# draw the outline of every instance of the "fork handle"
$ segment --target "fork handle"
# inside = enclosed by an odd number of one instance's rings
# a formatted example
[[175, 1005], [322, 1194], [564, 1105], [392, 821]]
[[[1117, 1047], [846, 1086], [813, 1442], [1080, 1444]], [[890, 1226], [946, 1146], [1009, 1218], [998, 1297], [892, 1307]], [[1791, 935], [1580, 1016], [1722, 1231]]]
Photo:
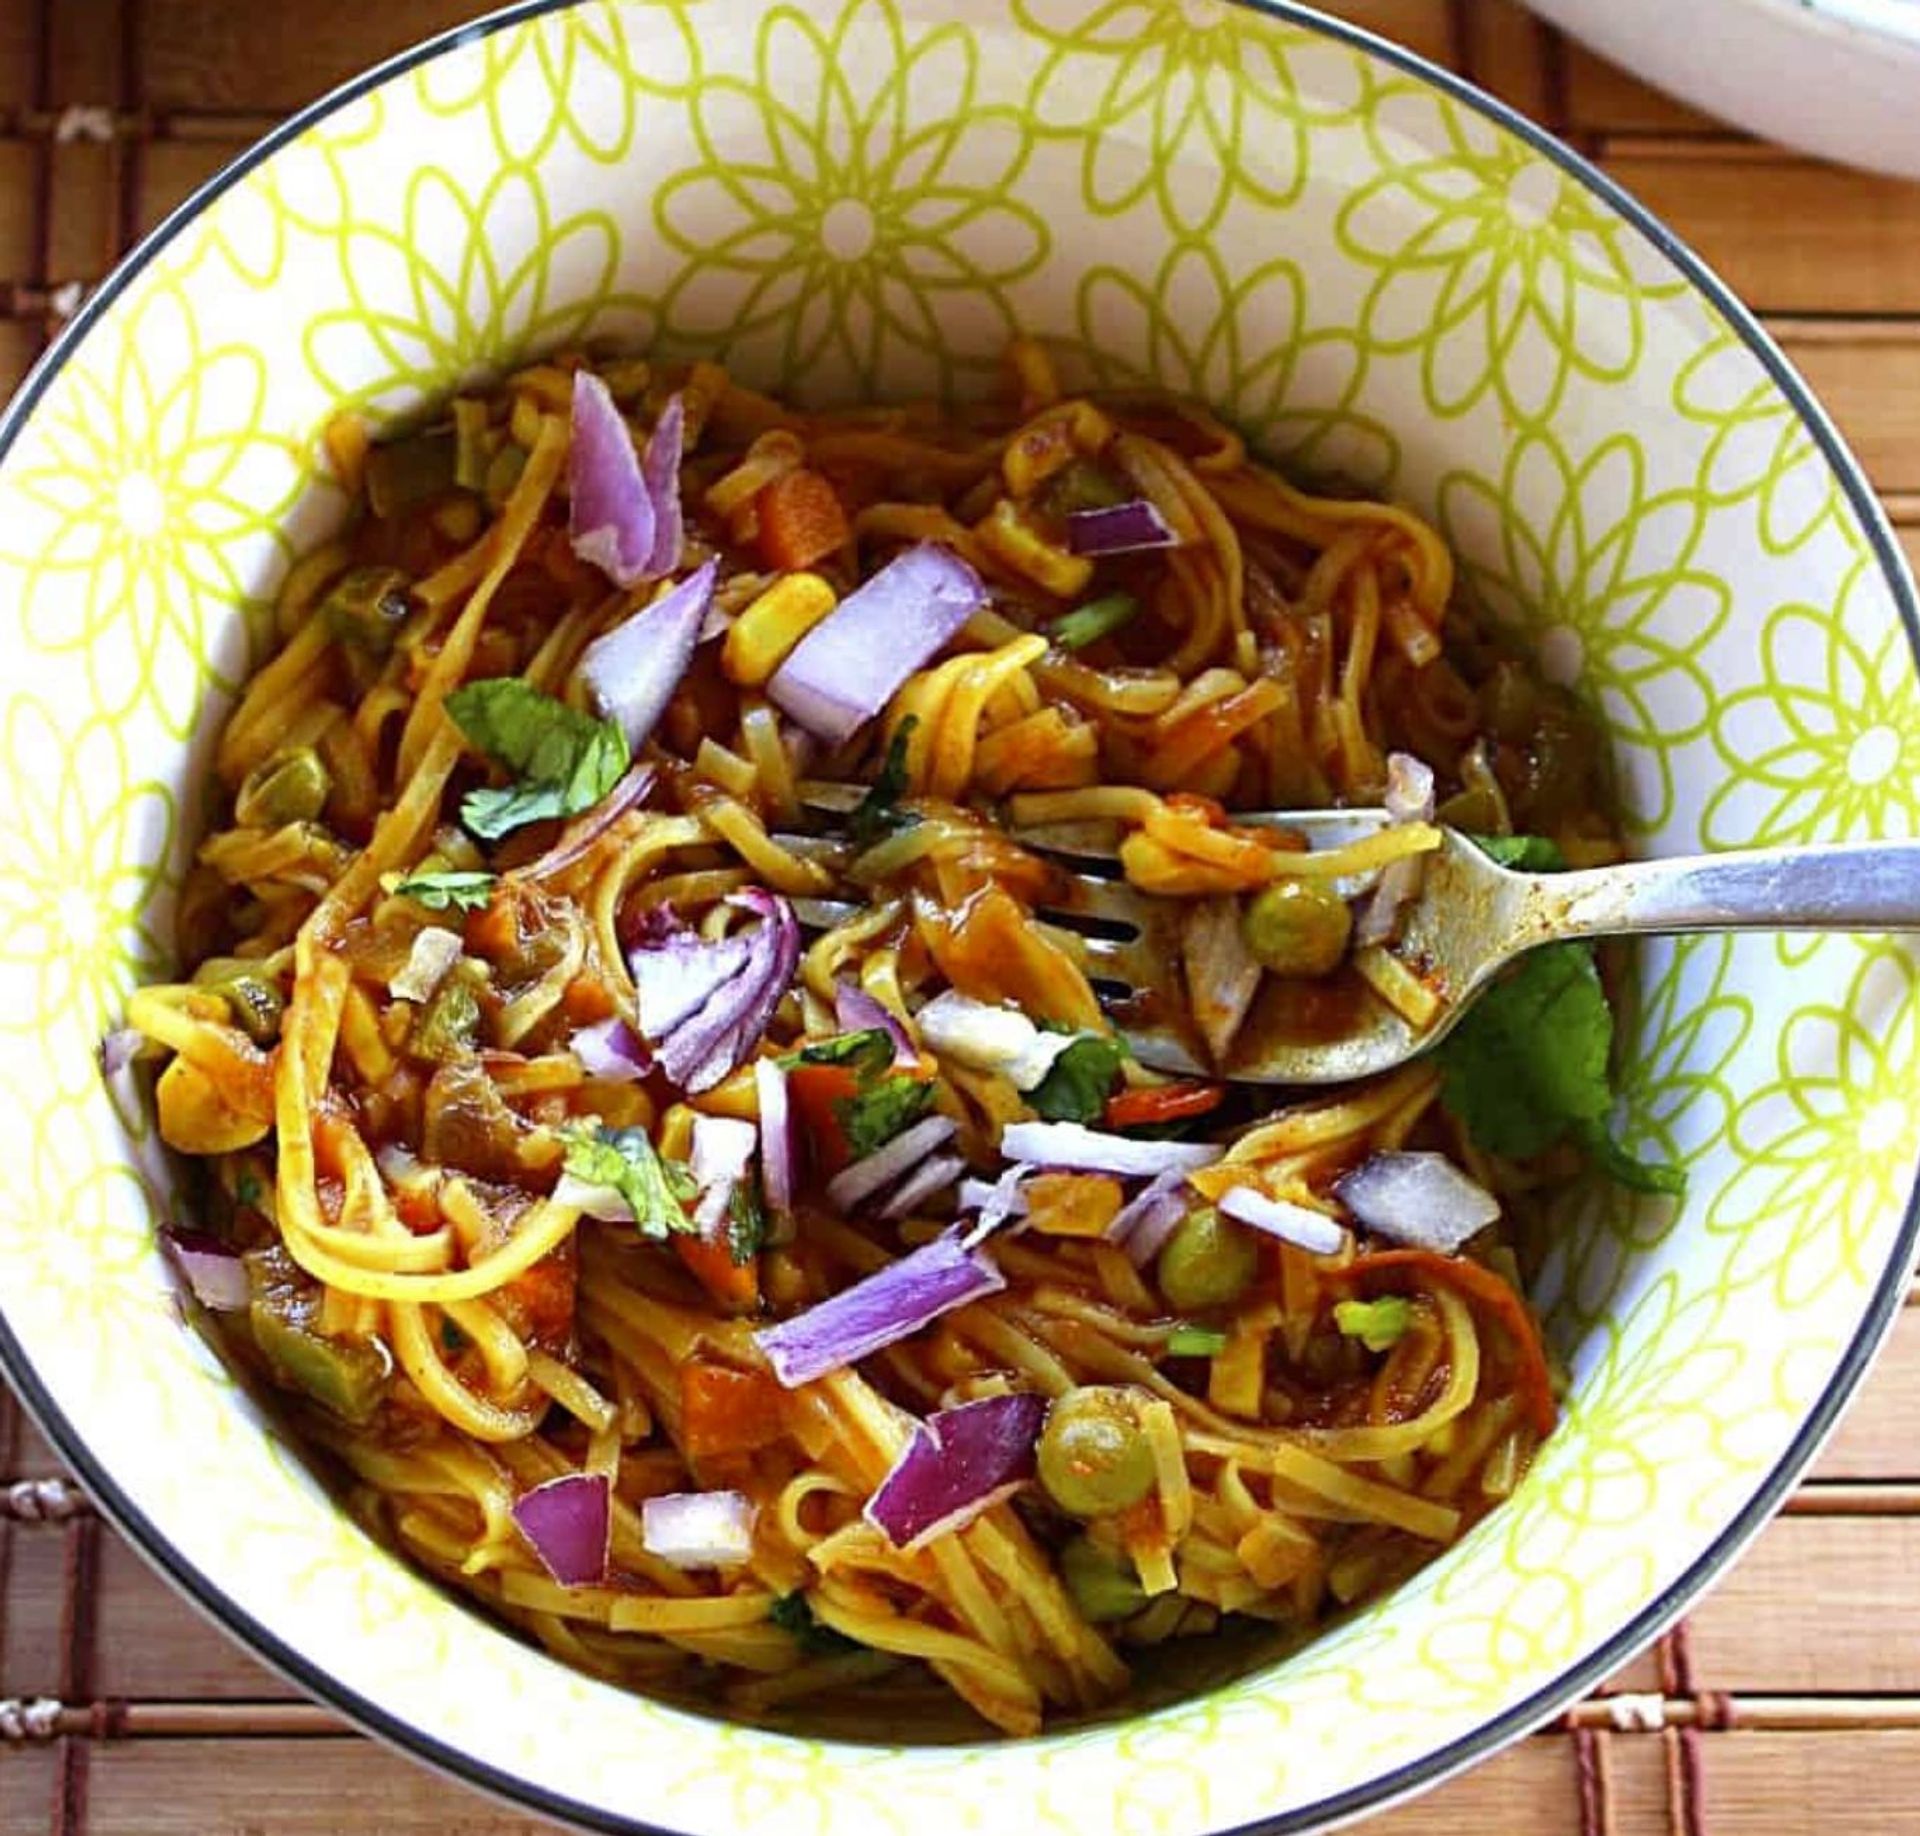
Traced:
[[1869, 843], [1779, 848], [1660, 859], [1538, 877], [1533, 905], [1540, 938], [1732, 930], [1920, 931], [1920, 842]]

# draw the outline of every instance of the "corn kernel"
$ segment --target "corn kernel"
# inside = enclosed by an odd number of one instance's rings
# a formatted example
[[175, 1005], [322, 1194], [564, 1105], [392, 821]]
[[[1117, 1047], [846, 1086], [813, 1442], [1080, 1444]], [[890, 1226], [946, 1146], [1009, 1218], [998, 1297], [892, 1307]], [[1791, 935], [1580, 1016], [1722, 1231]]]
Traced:
[[816, 573], [800, 572], [783, 577], [757, 597], [730, 627], [722, 651], [722, 669], [739, 686], [758, 687], [767, 681], [801, 639], [836, 607], [837, 599], [832, 587]]

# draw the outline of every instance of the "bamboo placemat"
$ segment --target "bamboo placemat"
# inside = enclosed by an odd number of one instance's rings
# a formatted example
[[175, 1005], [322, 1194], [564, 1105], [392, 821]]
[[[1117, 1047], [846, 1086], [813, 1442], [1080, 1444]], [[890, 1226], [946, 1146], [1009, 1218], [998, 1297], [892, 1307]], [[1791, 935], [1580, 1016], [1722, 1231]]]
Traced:
[[[1801, 1836], [1817, 1823], [1872, 1836], [1920, 1836], [1920, 1494], [1920, 1306], [1909, 1306], [1867, 1391], [1807, 1485], [1690, 1621], [1549, 1731], [1365, 1829], [1380, 1836], [1585, 1832], [1603, 1836]], [[101, 1522], [0, 1390], [0, 1831], [9, 1836], [302, 1836], [378, 1830], [385, 1836], [503, 1836], [547, 1827], [497, 1807], [358, 1737], [248, 1658], [177, 1599]], [[1468, 74], [1594, 156], [1697, 247], [1766, 319], [1850, 436], [1913, 552], [1920, 548], [1920, 187], [1846, 173], [1731, 135], [1580, 50], [1506, 0], [1333, 0], [1335, 10]], [[124, 246], [283, 114], [375, 59], [481, 9], [445, 0], [0, 0], [0, 399]]]

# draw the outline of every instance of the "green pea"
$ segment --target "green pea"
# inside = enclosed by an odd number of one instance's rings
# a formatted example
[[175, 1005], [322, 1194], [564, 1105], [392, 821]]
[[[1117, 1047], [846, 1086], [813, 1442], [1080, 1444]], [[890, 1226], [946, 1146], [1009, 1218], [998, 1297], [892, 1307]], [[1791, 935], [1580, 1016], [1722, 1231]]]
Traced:
[[1122, 1512], [1148, 1494], [1156, 1479], [1154, 1461], [1131, 1391], [1113, 1386], [1082, 1386], [1054, 1401], [1037, 1449], [1038, 1474], [1046, 1492], [1062, 1510], [1084, 1519]]
[[284, 1008], [284, 997], [275, 982], [261, 973], [259, 964], [242, 958], [216, 957], [203, 962], [194, 972], [193, 983], [221, 996], [227, 1003], [233, 1019], [258, 1045], [269, 1045], [279, 1036]]
[[1130, 1565], [1123, 1558], [1111, 1555], [1084, 1536], [1074, 1538], [1059, 1551], [1058, 1560], [1062, 1580], [1083, 1617], [1093, 1624], [1128, 1618], [1146, 1604], [1147, 1597]]
[[1242, 932], [1249, 950], [1265, 969], [1287, 977], [1311, 977], [1328, 975], [1344, 958], [1351, 938], [1352, 918], [1346, 902], [1332, 889], [1312, 880], [1280, 879], [1254, 897], [1241, 915]]
[[235, 814], [240, 826], [276, 829], [290, 823], [314, 820], [320, 815], [332, 790], [331, 774], [313, 747], [300, 746], [274, 753], [247, 775], [236, 797]]
[[1172, 1307], [1183, 1312], [1231, 1304], [1240, 1298], [1252, 1281], [1258, 1268], [1258, 1250], [1252, 1237], [1208, 1206], [1187, 1214], [1160, 1250], [1156, 1271], [1161, 1292]]

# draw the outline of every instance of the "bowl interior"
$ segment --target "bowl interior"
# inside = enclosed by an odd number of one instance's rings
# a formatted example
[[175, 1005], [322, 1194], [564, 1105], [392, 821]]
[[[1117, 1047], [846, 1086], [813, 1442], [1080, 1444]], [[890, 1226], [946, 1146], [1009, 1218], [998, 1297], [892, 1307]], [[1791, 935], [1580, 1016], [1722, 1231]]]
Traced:
[[553, 1807], [684, 1830], [963, 1829], [1017, 1811], [1025, 1827], [1194, 1830], [1358, 1806], [1469, 1756], [1614, 1661], [1810, 1452], [1897, 1292], [1920, 1119], [1908, 1101], [1920, 1039], [1914, 956], [1875, 940], [1696, 939], [1642, 950], [1624, 1012], [1624, 1139], [1689, 1170], [1684, 1206], [1591, 1189], [1561, 1205], [1538, 1291], [1574, 1381], [1565, 1422], [1516, 1500], [1396, 1594], [1288, 1660], [1125, 1722], [1011, 1746], [861, 1748], [722, 1726], [579, 1678], [487, 1626], [368, 1542], [174, 1312], [152, 1240], [173, 1188], [147, 1119], [102, 1085], [95, 1050], [132, 984], [165, 963], [172, 897], [197, 835], [207, 748], [289, 563], [342, 515], [314, 434], [343, 402], [386, 422], [538, 351], [591, 338], [725, 359], [745, 381], [815, 400], [984, 390], [1013, 331], [1043, 337], [1070, 378], [1151, 382], [1204, 398], [1281, 464], [1389, 493], [1439, 522], [1473, 592], [1604, 714], [1631, 829], [1645, 851], [1915, 833], [1920, 727], [1904, 574], [1853, 470], [1776, 356], [1590, 179], [1469, 96], [1339, 27], [1202, 0], [849, 0], [835, 7], [667, 3], [536, 8], [413, 59], [316, 114], [170, 229], [95, 303], [8, 421], [0, 454], [0, 642], [21, 664], [0, 688], [0, 1086], [0, 1348], [69, 1451], [176, 1573], [295, 1672], [460, 1770]]

